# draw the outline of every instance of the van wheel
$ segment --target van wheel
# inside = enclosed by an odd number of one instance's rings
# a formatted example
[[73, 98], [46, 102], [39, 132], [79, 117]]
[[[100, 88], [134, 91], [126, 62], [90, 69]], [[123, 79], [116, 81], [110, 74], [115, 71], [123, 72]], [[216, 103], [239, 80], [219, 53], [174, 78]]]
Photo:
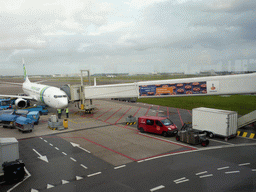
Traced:
[[208, 145], [207, 141], [202, 141], [201, 145], [204, 147], [206, 147]]
[[214, 136], [214, 135], [211, 131], [209, 134], [210, 139], [211, 138], [215, 137]]
[[164, 132], [162, 133], [164, 137], [167, 137], [168, 136], [167, 132]]
[[139, 128], [140, 132], [143, 133], [144, 133], [144, 129], [143, 128]]

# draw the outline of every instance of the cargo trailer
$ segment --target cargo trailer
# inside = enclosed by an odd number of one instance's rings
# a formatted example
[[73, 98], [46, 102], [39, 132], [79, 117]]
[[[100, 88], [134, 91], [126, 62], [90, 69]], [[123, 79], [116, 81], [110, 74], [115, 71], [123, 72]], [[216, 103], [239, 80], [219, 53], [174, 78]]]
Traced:
[[226, 142], [229, 138], [237, 136], [237, 112], [225, 110], [216, 109], [201, 107], [200, 108], [196, 108], [192, 110], [192, 123], [193, 129], [194, 129], [207, 134], [210, 138], [212, 138], [217, 135], [225, 138]]

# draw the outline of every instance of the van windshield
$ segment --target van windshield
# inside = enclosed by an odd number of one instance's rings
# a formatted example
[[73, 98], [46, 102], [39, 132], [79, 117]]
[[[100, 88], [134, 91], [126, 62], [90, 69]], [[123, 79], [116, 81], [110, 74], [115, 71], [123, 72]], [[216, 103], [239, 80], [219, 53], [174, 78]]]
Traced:
[[174, 123], [170, 120], [168, 119], [164, 119], [160, 121], [166, 126], [171, 125]]

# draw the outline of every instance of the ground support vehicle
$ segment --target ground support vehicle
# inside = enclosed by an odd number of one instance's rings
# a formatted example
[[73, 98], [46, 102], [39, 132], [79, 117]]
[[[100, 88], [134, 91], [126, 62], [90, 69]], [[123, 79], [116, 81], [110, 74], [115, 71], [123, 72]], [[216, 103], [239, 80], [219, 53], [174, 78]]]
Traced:
[[27, 132], [32, 132], [33, 128], [34, 130], [34, 125], [33, 121], [29, 118], [23, 117], [24, 116], [21, 116], [17, 117], [17, 118], [15, 122], [15, 126], [18, 130], [24, 132], [22, 133]]
[[205, 147], [209, 144], [209, 140], [206, 138], [206, 134], [199, 134], [199, 131], [196, 131], [192, 129], [192, 126], [190, 122], [190, 124], [186, 124], [186, 123], [182, 126], [181, 130], [179, 130], [176, 136], [176, 140], [179, 141], [181, 141], [190, 144], [195, 145], [200, 144], [204, 147]]
[[148, 116], [143, 116], [138, 118], [138, 122], [137, 129], [141, 132], [148, 132], [152, 133], [161, 134], [166, 137], [167, 136], [171, 135], [175, 135], [178, 131], [177, 127], [176, 126], [171, 120], [166, 117]]
[[237, 117], [237, 112], [224, 110], [214, 109], [202, 107], [198, 108], [196, 108], [192, 110], [192, 125], [193, 129], [205, 133], [211, 138], [212, 138], [217, 135], [225, 138], [226, 142], [229, 138], [236, 137], [237, 133], [237, 126], [238, 122]]
[[18, 116], [17, 115], [7, 114], [3, 114], [1, 115], [0, 116], [0, 121], [4, 128], [15, 128], [15, 122]]
[[25, 175], [24, 164], [20, 159], [19, 161], [19, 154], [18, 143], [17, 139], [13, 138], [0, 138], [0, 181], [3, 181], [11, 183], [17, 181], [21, 180], [23, 179]]
[[52, 129], [53, 130], [57, 130], [55, 129], [59, 130], [63, 130], [65, 129], [63, 125], [63, 123], [61, 120], [60, 122], [56, 115], [51, 115], [51, 116], [48, 121], [48, 128]]
[[48, 114], [48, 110], [45, 105], [35, 105], [37, 106], [33, 106], [25, 108], [24, 109], [24, 110], [31, 111], [38, 111], [40, 115], [47, 115]]
[[12, 105], [13, 101], [10, 99], [0, 99], [0, 109], [12, 109]]
[[130, 115], [130, 117], [129, 115], [126, 119], [126, 125], [132, 125], [136, 124], [136, 118]]
[[31, 119], [34, 124], [37, 125], [39, 124], [40, 116], [39, 111], [35, 111], [21, 110], [17, 110], [15, 111], [14, 112], [15, 116], [16, 115], [25, 117]]

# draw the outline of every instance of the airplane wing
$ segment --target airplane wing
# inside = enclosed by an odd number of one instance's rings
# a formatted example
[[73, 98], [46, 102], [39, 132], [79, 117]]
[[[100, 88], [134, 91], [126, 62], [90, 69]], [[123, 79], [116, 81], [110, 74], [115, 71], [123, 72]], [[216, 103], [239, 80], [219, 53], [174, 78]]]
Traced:
[[0, 83], [7, 84], [19, 85], [22, 86], [24, 84], [22, 83], [18, 83], [6, 82], [0, 82]]
[[35, 100], [36, 99], [30, 96], [26, 96], [12, 95], [0, 95], [0, 97], [9, 98], [19, 98], [31, 100]]

